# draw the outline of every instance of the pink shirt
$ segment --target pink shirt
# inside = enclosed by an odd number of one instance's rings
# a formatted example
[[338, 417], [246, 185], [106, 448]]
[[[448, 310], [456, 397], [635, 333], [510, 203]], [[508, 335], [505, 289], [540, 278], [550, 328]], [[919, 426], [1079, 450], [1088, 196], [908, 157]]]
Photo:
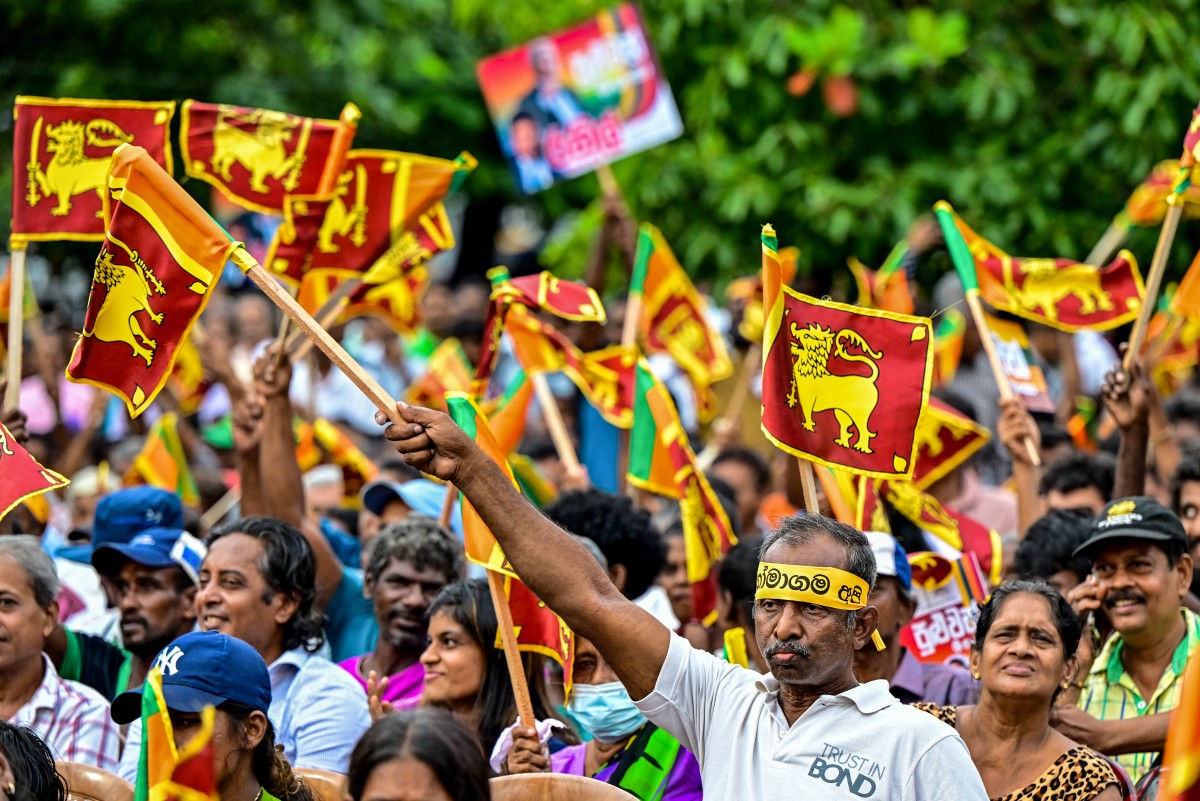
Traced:
[[[418, 662], [408, 668], [390, 676], [381, 700], [390, 703], [398, 710], [414, 708], [418, 702], [423, 688], [424, 666]], [[367, 680], [363, 675], [361, 664], [366, 655], [361, 655], [344, 660], [338, 664], [352, 676], [361, 686], [364, 692], [367, 692]]]

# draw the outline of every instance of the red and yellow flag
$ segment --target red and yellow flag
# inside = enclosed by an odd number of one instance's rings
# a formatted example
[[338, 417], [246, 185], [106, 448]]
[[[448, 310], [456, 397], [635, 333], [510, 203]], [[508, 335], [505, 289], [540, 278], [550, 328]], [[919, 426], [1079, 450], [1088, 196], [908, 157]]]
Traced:
[[797, 293], [781, 284], [775, 230], [765, 225], [762, 236], [764, 295], [768, 311], [763, 342], [762, 431], [782, 450], [824, 465], [876, 477], [911, 477], [915, 463], [917, 426], [929, 394], [932, 372], [931, 324], [928, 319], [822, 301]]
[[173, 370], [168, 379], [168, 387], [177, 399], [181, 411], [185, 416], [195, 414], [212, 384], [206, 378], [206, 373], [200, 353], [195, 344], [194, 336], [183, 340], [176, 352], [176, 358]]
[[[726, 289], [726, 301], [739, 301], [743, 307], [742, 318], [738, 325], [738, 333], [749, 342], [759, 342], [762, 338], [762, 331], [765, 319], [765, 311], [763, 307], [763, 287], [761, 270], [752, 275], [732, 280]], [[791, 246], [780, 249], [778, 253], [782, 271], [781, 282], [785, 285], [790, 285], [794, 279], [800, 254], [798, 247]]]
[[231, 253], [239, 246], [141, 147], [124, 145], [115, 152], [109, 182], [112, 201], [105, 240], [97, 260], [84, 325], [67, 370], [69, 380], [100, 386], [122, 397], [134, 418], [147, 408], [171, 374], [177, 350], [208, 301], [210, 291]]
[[933, 344], [934, 349], [933, 366], [934, 371], [932, 385], [936, 387], [949, 384], [957, 370], [961, 357], [966, 328], [966, 317], [956, 309], [951, 308], [944, 311], [941, 315], [934, 331]]
[[136, 457], [125, 477], [125, 484], [146, 484], [178, 494], [183, 505], [195, 507], [200, 503], [199, 492], [178, 432], [178, 416], [173, 412], [166, 412], [156, 421], [149, 431], [142, 449]]
[[936, 499], [919, 489], [911, 481], [894, 480], [883, 482], [880, 490], [883, 496], [899, 513], [931, 535], [936, 537], [957, 551], [974, 553], [981, 567], [993, 584], [998, 584], [1000, 579], [1002, 551], [999, 535], [977, 521], [952, 509], [944, 507]]
[[523, 437], [527, 417], [533, 394], [533, 384], [523, 370], [519, 370], [503, 394], [484, 402], [482, 407], [487, 417], [489, 427], [493, 432], [502, 453], [510, 455], [517, 449]]
[[296, 299], [318, 321], [326, 319], [326, 312], [333, 317], [326, 325], [332, 327], [360, 317], [372, 317], [380, 320], [400, 335], [416, 332], [420, 322], [420, 300], [428, 283], [429, 276], [423, 265], [408, 267], [403, 275], [380, 284], [359, 283], [342, 299], [335, 301], [334, 296], [343, 281], [350, 280], [330, 271], [321, 270], [306, 274]]
[[[1145, 227], [1161, 225], [1167, 209], [1167, 200], [1170, 195], [1181, 168], [1179, 160], [1166, 160], [1157, 164], [1146, 178], [1131, 194], [1122, 213], [1117, 219], [1120, 224], [1122, 215], [1130, 224]], [[1192, 185], [1182, 192], [1181, 198], [1184, 204], [1184, 215], [1187, 219], [1200, 217], [1200, 186]]]
[[176, 748], [169, 712], [162, 690], [162, 667], [153, 667], [147, 676], [142, 690], [142, 738], [134, 796], [135, 801], [217, 801], [215, 758], [212, 742], [215, 711], [210, 705], [201, 711], [201, 730], [181, 749]]
[[907, 241], [902, 241], [894, 247], [881, 268], [877, 271], [868, 268], [856, 258], [852, 257], [848, 260], [848, 266], [856, 281], [858, 292], [857, 304], [865, 308], [873, 308], [905, 314], [911, 314], [915, 311], [906, 273], [903, 267], [903, 261], [907, 251]]
[[15, 103], [14, 168], [18, 175], [13, 182], [12, 228], [11, 241], [14, 247], [24, 247], [27, 242], [55, 240], [101, 241], [105, 233], [103, 210], [108, 192], [108, 175], [115, 148], [128, 143], [142, 148], [170, 174], [172, 165], [169, 130], [176, 103], [47, 98], [18, 96]]
[[21, 503], [49, 491], [67, 486], [70, 480], [53, 471], [45, 468], [32, 457], [25, 448], [16, 441], [10, 431], [0, 422], [0, 520]]
[[343, 430], [325, 418], [317, 418], [312, 422], [313, 442], [324, 451], [323, 461], [327, 461], [341, 468], [343, 473], [344, 497], [357, 501], [361, 488], [378, 477], [379, 469]]
[[315, 196], [342, 121], [316, 119], [269, 110], [185, 100], [181, 112], [180, 146], [186, 174], [213, 185], [232, 202], [255, 211], [274, 214], [282, 213], [287, 195]]
[[891, 525], [880, 497], [880, 480], [860, 475], [856, 477], [855, 485], [856, 493], [855, 521], [853, 525], [862, 531], [873, 531], [887, 533], [892, 533]]
[[931, 396], [917, 428], [918, 450], [912, 481], [917, 488], [924, 490], [962, 465], [991, 439], [988, 430], [947, 404]]
[[[1130, 321], [1138, 314], [1145, 291], [1135, 257], [1123, 249], [1112, 263], [1104, 267], [1058, 258], [1022, 258], [1009, 255], [968, 227], [944, 200], [935, 205], [949, 247], [955, 230], [966, 248], [950, 247], [950, 254], [957, 259], [969, 256], [971, 263], [955, 264], [960, 273], [974, 272], [982, 298], [998, 309], [1066, 331], [1111, 329]], [[949, 221], [953, 223], [954, 231], [948, 230]]]
[[409, 404], [423, 406], [434, 409], [445, 410], [445, 397], [448, 392], [470, 392], [473, 383], [472, 368], [469, 361], [458, 340], [454, 338], [447, 338], [438, 345], [428, 359], [425, 373], [409, 387], [406, 400]]
[[631, 296], [641, 295], [643, 304], [638, 323], [641, 337], [648, 353], [667, 352], [689, 376], [696, 392], [698, 416], [701, 422], [708, 422], [717, 414], [710, 386], [732, 375], [733, 368], [722, 337], [708, 324], [707, 304], [677, 260], [657, 228], [644, 222], [639, 231], [638, 245], [630, 292]]
[[1170, 310], [1176, 314], [1188, 317], [1193, 320], [1200, 321], [1200, 251], [1199, 250], [1188, 270], [1170, 301]]
[[1178, 705], [1172, 714], [1163, 757], [1163, 776], [1157, 797], [1159, 801], [1200, 801], [1200, 652], [1194, 649], [1188, 656]]
[[[544, 655], [556, 661], [563, 668], [565, 691], [569, 694], [573, 681], [574, 635], [569, 626], [551, 610], [519, 579], [504, 575], [504, 588], [510, 610], [517, 642], [518, 650]], [[498, 630], [494, 647], [503, 649], [501, 635]]]
[[329, 271], [340, 277], [357, 276], [378, 284], [400, 274], [405, 267], [422, 263], [435, 252], [453, 246], [453, 238], [441, 199], [464, 180], [477, 163], [467, 152], [452, 161], [396, 151], [372, 150], [353, 150], [348, 153], [329, 197], [288, 197], [283, 207], [284, 221], [271, 244], [264, 263], [270, 271], [295, 284], [311, 271]]
[[680, 500], [688, 578], [692, 588], [693, 606], [696, 618], [710, 625], [715, 618], [717, 594], [715, 567], [721, 558], [738, 541], [725, 511], [703, 472], [697, 468], [695, 455], [690, 446], [669, 391], [654, 376], [644, 359], [637, 365], [637, 379], [627, 478], [635, 487]]

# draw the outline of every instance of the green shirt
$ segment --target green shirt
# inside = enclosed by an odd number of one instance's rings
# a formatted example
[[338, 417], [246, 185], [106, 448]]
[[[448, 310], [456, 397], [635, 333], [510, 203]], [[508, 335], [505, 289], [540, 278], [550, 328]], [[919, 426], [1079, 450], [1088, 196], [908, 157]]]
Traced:
[[[1120, 634], [1114, 634], [1098, 654], [1085, 681], [1079, 700], [1079, 707], [1099, 720], [1116, 720], [1171, 711], [1178, 705], [1182, 684], [1182, 678], [1189, 654], [1200, 645], [1200, 617], [1186, 609], [1181, 609], [1185, 624], [1185, 635], [1177, 647], [1152, 696], [1148, 699], [1143, 699], [1133, 680], [1125, 670], [1122, 660], [1124, 641]], [[1152, 767], [1158, 756], [1158, 752], [1138, 752], [1113, 757], [1130, 775], [1135, 783]]]

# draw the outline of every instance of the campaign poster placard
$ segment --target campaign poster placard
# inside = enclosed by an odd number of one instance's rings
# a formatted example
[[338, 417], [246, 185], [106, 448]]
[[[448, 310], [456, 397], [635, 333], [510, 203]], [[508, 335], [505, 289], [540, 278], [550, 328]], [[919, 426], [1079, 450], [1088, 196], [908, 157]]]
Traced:
[[907, 626], [901, 631], [900, 642], [922, 662], [967, 666], [980, 604], [984, 603], [988, 594], [987, 583], [974, 553], [964, 553], [957, 561], [932, 552], [914, 552], [909, 555], [913, 584], [913, 594], [917, 604], [915, 615]]
[[999, 318], [985, 313], [985, 319], [997, 351], [1000, 362], [1009, 380], [1012, 390], [1024, 403], [1030, 411], [1053, 412], [1055, 407], [1049, 395], [1045, 377], [1037, 362], [1023, 326], [1018, 322]]
[[684, 129], [669, 86], [659, 66], [636, 5], [623, 4], [604, 12], [573, 28], [549, 34], [478, 62], [477, 76], [503, 150], [521, 191], [528, 195], [681, 136]]

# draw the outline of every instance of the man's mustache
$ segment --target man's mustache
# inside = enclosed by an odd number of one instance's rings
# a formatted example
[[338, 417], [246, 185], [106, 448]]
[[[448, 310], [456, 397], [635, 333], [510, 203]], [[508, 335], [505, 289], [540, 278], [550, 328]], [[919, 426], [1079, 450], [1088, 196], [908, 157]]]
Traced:
[[777, 640], [769, 645], [764, 651], [764, 655], [769, 658], [781, 653], [794, 654], [806, 658], [811, 657], [811, 651], [805, 646], [799, 643], [788, 641]]
[[1130, 590], [1119, 590], [1108, 593], [1105, 597], [1104, 604], [1105, 608], [1112, 608], [1117, 602], [1124, 601], [1131, 601], [1145, 603], [1145, 597], [1140, 593]]

